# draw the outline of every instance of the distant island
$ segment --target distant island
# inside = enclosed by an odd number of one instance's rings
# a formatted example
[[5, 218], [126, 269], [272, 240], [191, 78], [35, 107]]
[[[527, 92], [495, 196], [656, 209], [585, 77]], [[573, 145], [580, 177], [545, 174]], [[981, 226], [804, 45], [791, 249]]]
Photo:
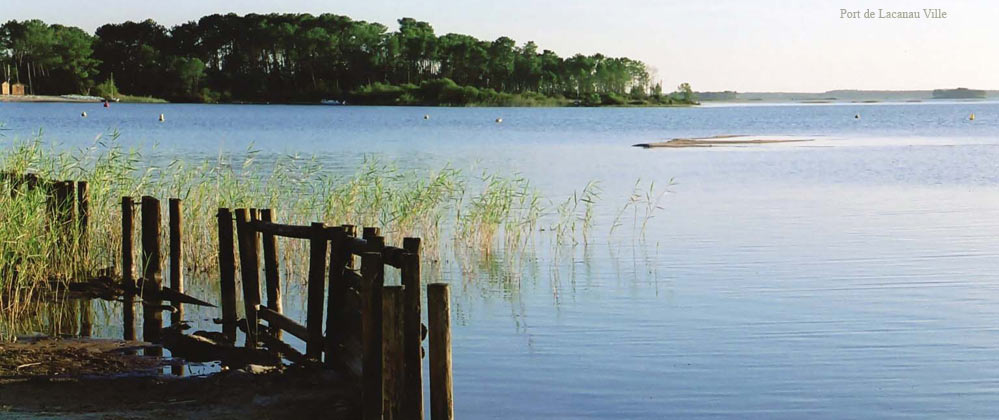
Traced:
[[979, 90], [963, 88], [958, 88], [956, 89], [939, 89], [933, 90], [933, 99], [984, 99], [986, 96], [986, 90]]
[[389, 33], [385, 25], [332, 14], [246, 14], [214, 14], [167, 29], [152, 20], [103, 25], [92, 35], [81, 29], [37, 20], [9, 21], [0, 27], [0, 75], [4, 80], [26, 86], [28, 94], [57, 101], [58, 95], [75, 94], [136, 101], [154, 101], [158, 98], [180, 102], [370, 104], [374, 105], [521, 106], [662, 106], [695, 104], [697, 100], [689, 84], [683, 83], [672, 93], [665, 92], [643, 62], [625, 57], [577, 54], [564, 58], [529, 41], [520, 45], [505, 35], [490, 42], [455, 33], [437, 36], [429, 23], [407, 18], [398, 19], [399, 31]]
[[999, 98], [999, 91], [961, 88], [954, 89], [918, 90], [833, 90], [822, 92], [739, 92], [731, 91], [709, 92], [696, 92], [697, 98], [702, 101], [751, 102], [790, 102], [813, 103], [836, 102], [914, 102], [938, 99], [976, 99]]

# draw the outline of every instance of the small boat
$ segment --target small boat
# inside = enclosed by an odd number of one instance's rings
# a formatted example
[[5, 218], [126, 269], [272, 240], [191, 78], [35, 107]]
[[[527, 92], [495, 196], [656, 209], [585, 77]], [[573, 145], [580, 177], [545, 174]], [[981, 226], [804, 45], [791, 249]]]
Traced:
[[324, 99], [320, 101], [320, 104], [325, 105], [346, 105], [346, 101], [341, 101], [330, 99]]

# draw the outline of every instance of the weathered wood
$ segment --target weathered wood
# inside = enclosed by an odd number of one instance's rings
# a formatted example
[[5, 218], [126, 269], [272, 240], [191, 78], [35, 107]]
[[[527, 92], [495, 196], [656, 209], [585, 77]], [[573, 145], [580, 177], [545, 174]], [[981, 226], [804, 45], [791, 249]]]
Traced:
[[402, 255], [401, 274], [401, 280], [404, 290], [403, 315], [404, 319], [403, 323], [405, 346], [403, 356], [405, 361], [406, 381], [404, 397], [404, 411], [411, 419], [422, 420], [424, 411], [423, 406], [423, 398], [421, 344], [421, 295], [420, 238], [406, 237], [403, 241], [403, 247], [407, 253]]
[[261, 219], [260, 221], [256, 221], [252, 224], [254, 229], [263, 234], [268, 234], [283, 237], [303, 239], [310, 239], [312, 236], [311, 226], [305, 226], [278, 224], [267, 220]]
[[49, 211], [49, 224], [55, 233], [57, 232], [60, 243], [64, 245], [68, 242], [68, 234], [72, 225], [74, 205], [73, 181], [53, 181], [48, 183], [49, 193], [47, 206]]
[[228, 208], [219, 208], [217, 213], [218, 225], [219, 251], [220, 285], [223, 329], [223, 333], [230, 343], [234, 343], [236, 338], [236, 317], [235, 264], [233, 228], [233, 216]]
[[362, 412], [364, 420], [373, 419], [382, 419], [382, 328], [381, 324], [382, 290], [384, 283], [384, 266], [382, 265], [380, 252], [370, 252], [362, 254], [361, 270], [363, 279], [362, 286], [362, 299], [363, 303], [362, 316], [363, 371], [362, 386]]
[[291, 319], [265, 306], [257, 305], [257, 312], [260, 319], [267, 321], [272, 330], [282, 330], [287, 331], [292, 335], [306, 342], [309, 338], [307, 328]]
[[142, 289], [143, 307], [143, 339], [148, 342], [159, 343], [162, 326], [162, 313], [158, 310], [150, 310], [151, 307], [157, 307], [162, 305], [159, 295], [159, 290], [162, 286], [161, 244], [160, 242], [161, 212], [159, 200], [150, 196], [142, 196], [141, 203], [142, 229], [141, 233], [143, 273], [144, 280]]
[[258, 322], [254, 308], [260, 303], [259, 276], [259, 254], [257, 248], [256, 232], [250, 227], [251, 217], [250, 211], [246, 209], [236, 209], [236, 216], [237, 238], [239, 244], [240, 262], [243, 293], [244, 308], [248, 325], [245, 346], [252, 348], [256, 348], [256, 329]]
[[159, 295], [161, 300], [168, 300], [172, 302], [172, 305], [186, 304], [191, 305], [209, 307], [215, 307], [215, 305], [209, 303], [173, 289], [165, 286], [160, 289]]
[[79, 300], [80, 322], [80, 326], [79, 335], [82, 337], [91, 337], [93, 328], [92, 319], [91, 301], [87, 299]]
[[[345, 241], [355, 238], [357, 234], [356, 226], [347, 224], [342, 225], [344, 231]], [[348, 253], [348, 256], [346, 266], [347, 269], [352, 269], [356, 267], [355, 259], [354, 256]], [[349, 247], [349, 243], [347, 246]]]
[[[169, 232], [170, 254], [170, 286], [175, 292], [184, 293], [183, 258], [183, 246], [182, 237], [183, 233], [182, 222], [182, 203], [180, 199], [172, 198], [169, 201]], [[183, 309], [182, 302], [173, 300], [171, 304], [178, 309], [171, 314], [171, 325], [180, 323], [183, 318]]]
[[401, 269], [404, 263], [404, 254], [407, 253], [407, 250], [391, 246], [386, 246], [382, 249], [383, 259], [384, 263], [393, 267]]
[[89, 185], [87, 181], [79, 181], [77, 184], [77, 202], [78, 218], [79, 244], [80, 250], [85, 256], [89, 254], [89, 242], [88, 227], [90, 215], [89, 208]]
[[362, 231], [362, 237], [363, 239], [367, 239], [371, 237], [378, 236], [380, 235], [380, 228], [376, 227], [364, 227]]
[[453, 420], [453, 399], [450, 318], [449, 285], [442, 283], [428, 284], [429, 357], [430, 381], [431, 420]]
[[382, 310], [383, 387], [383, 411], [385, 420], [410, 419], [416, 418], [412, 407], [407, 407], [405, 357], [404, 359], [405, 341], [403, 323], [403, 316], [404, 286], [385, 286], [382, 290]]
[[[277, 240], [275, 234], [261, 231], [262, 235], [264, 262], [265, 284], [267, 300], [267, 307], [278, 313], [283, 313], [283, 308], [279, 273]], [[270, 209], [262, 209], [260, 212], [260, 218], [262, 223], [270, 223], [273, 219], [273, 211]], [[282, 333], [280, 329], [274, 332], [276, 338], [281, 339]]]
[[304, 363], [309, 360], [303, 354], [284, 342], [274, 334], [281, 330], [274, 328], [268, 328], [258, 327], [258, 339], [270, 350], [277, 353], [282, 357], [294, 363]]
[[354, 255], [359, 256], [365, 252], [368, 252], [369, 250], [368, 242], [364, 239], [352, 237], [348, 237], [346, 240], [346, 245], [349, 252]]
[[345, 248], [345, 233], [343, 227], [334, 227], [329, 230], [332, 234], [331, 239], [328, 281], [328, 294], [326, 320], [326, 334], [324, 347], [326, 351], [324, 362], [325, 367], [331, 368], [335, 366], [335, 361], [342, 358], [340, 349], [344, 336], [344, 327], [341, 314], [344, 308], [344, 300], [348, 289], [343, 277], [349, 255]]
[[319, 221], [311, 225], [313, 235], [310, 240], [310, 260], [307, 289], [307, 313], [306, 326], [308, 330], [308, 339], [306, 345], [306, 357], [321, 361], [323, 341], [323, 312], [325, 292], [324, 278], [326, 274], [327, 246], [328, 242], [325, 232], [325, 225]]
[[[135, 285], [134, 272], [133, 248], [134, 228], [134, 203], [132, 197], [121, 197], [121, 224], [122, 228], [121, 235], [121, 268], [122, 270], [121, 275], [126, 287], [134, 289]], [[135, 327], [135, 314], [133, 293], [124, 293], [123, 306], [123, 340], [136, 340]]]
[[355, 289], [360, 290], [362, 282], [362, 276], [354, 270], [344, 270], [344, 280], [347, 286]]
[[74, 181], [55, 181], [55, 193], [57, 210], [60, 214], [59, 221], [63, 226], [64, 228], [68, 228], [73, 217], [73, 213], [75, 208], [74, 203], [75, 196], [74, 191]]

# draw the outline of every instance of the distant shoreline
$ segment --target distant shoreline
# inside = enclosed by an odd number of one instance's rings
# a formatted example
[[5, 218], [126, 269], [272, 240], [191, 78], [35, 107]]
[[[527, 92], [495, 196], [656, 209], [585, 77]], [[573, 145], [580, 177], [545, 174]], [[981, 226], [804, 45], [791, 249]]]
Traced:
[[[161, 99], [140, 97], [126, 97], [115, 103], [138, 103], [181, 104], [185, 103], [213, 105], [300, 105], [337, 107], [342, 106], [377, 106], [455, 108], [497, 107], [504, 108], [524, 107], [533, 108], [670, 108], [695, 107], [700, 104], [685, 104], [681, 103], [665, 104], [630, 104], [608, 105], [577, 105], [572, 103], [531, 105], [516, 104], [512, 105], [472, 104], [454, 106], [444, 105], [399, 104], [391, 105], [367, 104], [326, 104], [319, 102], [222, 102], [214, 103], [192, 102], [169, 102]], [[1, 95], [0, 102], [21, 103], [102, 103], [103, 99], [71, 96], [35, 95]]]
[[98, 103], [102, 100], [87, 98], [81, 98], [61, 96], [39, 95], [0, 95], [0, 102], [18, 102], [41, 103], [50, 103], [54, 102], [63, 103]]

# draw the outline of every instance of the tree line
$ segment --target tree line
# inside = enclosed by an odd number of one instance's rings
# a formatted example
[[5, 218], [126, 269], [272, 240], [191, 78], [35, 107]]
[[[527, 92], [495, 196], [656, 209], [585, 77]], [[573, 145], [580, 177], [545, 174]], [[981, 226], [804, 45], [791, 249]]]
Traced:
[[411, 103], [440, 104], [497, 103], [554, 99], [586, 104], [670, 102], [691, 102], [695, 100], [688, 84], [681, 85], [674, 94], [665, 94], [644, 63], [628, 58], [578, 54], [564, 58], [531, 42], [520, 45], [505, 36], [489, 42], [461, 34], [436, 35], [430, 24], [409, 18], [399, 19], [399, 30], [391, 33], [383, 24], [353, 20], [346, 16], [298, 14], [213, 14], [168, 29], [152, 20], [101, 25], [92, 36], [81, 29], [34, 20], [9, 21], [0, 27], [0, 65], [5, 79], [26, 84], [33, 94], [89, 93], [108, 96], [120, 91], [130, 95], [158, 97], [176, 101], [211, 102], [306, 102], [333, 99], [357, 103]]

